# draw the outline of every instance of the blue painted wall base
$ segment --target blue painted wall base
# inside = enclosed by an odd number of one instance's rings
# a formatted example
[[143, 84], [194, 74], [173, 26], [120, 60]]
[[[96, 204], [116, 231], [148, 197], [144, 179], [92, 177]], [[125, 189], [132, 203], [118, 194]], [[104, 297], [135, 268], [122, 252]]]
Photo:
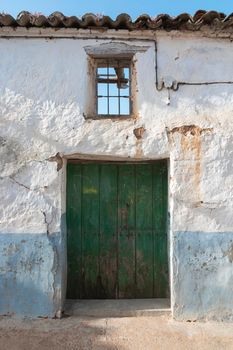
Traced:
[[[173, 270], [172, 283], [172, 307], [174, 318], [181, 320], [204, 320], [233, 321], [233, 232], [216, 233], [198, 232], [175, 232], [171, 240], [172, 257], [171, 261]], [[59, 232], [51, 235], [43, 234], [0, 234], [0, 314], [33, 317], [53, 317], [61, 313], [66, 291], [66, 252], [65, 235]]]
[[65, 275], [65, 246], [60, 233], [56, 233], [51, 235], [34, 233], [36, 234], [0, 234], [0, 315], [13, 315], [33, 317], [55, 317], [61, 310], [64, 297]]
[[233, 232], [221, 232], [217, 233], [205, 232], [175, 232], [173, 238], [172, 257], [173, 265], [173, 276], [172, 287], [173, 295], [173, 314], [176, 319], [183, 320], [205, 320], [228, 321], [233, 321]]

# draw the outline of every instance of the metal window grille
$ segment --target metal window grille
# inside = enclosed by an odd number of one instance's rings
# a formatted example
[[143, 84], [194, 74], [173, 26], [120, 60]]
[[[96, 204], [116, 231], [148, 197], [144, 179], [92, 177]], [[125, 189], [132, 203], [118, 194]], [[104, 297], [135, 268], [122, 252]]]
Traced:
[[130, 116], [132, 108], [131, 103], [131, 62], [128, 60], [99, 60], [97, 63], [96, 80], [97, 102], [97, 115], [117, 117], [122, 116]]

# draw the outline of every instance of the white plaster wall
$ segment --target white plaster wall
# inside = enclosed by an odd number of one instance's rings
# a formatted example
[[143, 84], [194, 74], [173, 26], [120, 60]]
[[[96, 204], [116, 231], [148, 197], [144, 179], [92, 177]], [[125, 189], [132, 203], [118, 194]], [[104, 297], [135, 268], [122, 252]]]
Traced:
[[[137, 94], [136, 99], [138, 118], [121, 121], [103, 120], [85, 120], [83, 114], [86, 110], [89, 87], [88, 80], [87, 58], [84, 47], [110, 41], [111, 40], [37, 39], [12, 38], [8, 40], [0, 39], [0, 188], [2, 195], [0, 206], [0, 233], [51, 233], [60, 231], [61, 214], [65, 212], [62, 184], [64, 180], [64, 169], [57, 172], [57, 164], [47, 160], [58, 153], [67, 157], [71, 154], [144, 159], [170, 158], [170, 208], [172, 295], [172, 302], [174, 306], [177, 291], [173, 290], [173, 283], [177, 272], [173, 266], [174, 254], [172, 242], [173, 233], [181, 231], [218, 233], [233, 232], [233, 107], [233, 84], [224, 84], [192, 86], [180, 86], [178, 91], [167, 90], [157, 91], [156, 87], [155, 54], [154, 42], [134, 41], [127, 44], [150, 46], [146, 52], [137, 53], [135, 58], [137, 75]], [[162, 35], [157, 38], [158, 50], [158, 74], [159, 80], [169, 76], [180, 82], [207, 82], [233, 80], [232, 58], [233, 54], [233, 44], [228, 41], [203, 38], [197, 39], [172, 38]], [[137, 141], [132, 130], [142, 126], [146, 129], [141, 141]]]
[[158, 78], [160, 80], [168, 76], [172, 77], [179, 82], [200, 83], [210, 82], [233, 81], [233, 68], [231, 63], [233, 58], [232, 44], [230, 40], [224, 40], [216, 38], [207, 39], [200, 37], [188, 37], [188, 41], [186, 37], [181, 37], [178, 41], [176, 37], [165, 35], [164, 33], [158, 41], [158, 49], [159, 53], [158, 60]]
[[[177, 92], [170, 91], [170, 102], [167, 89], [158, 92], [155, 87], [155, 56], [154, 43], [145, 43], [151, 47], [144, 53], [138, 53], [136, 57], [137, 83], [138, 91], [136, 104], [139, 116], [138, 120], [114, 121], [109, 120], [95, 121], [85, 121], [84, 116], [88, 92], [87, 59], [84, 47], [101, 43], [101, 40], [45, 39], [0, 39], [1, 60], [0, 65], [1, 79], [0, 83], [1, 193], [5, 193], [1, 206], [0, 226], [1, 232], [40, 232], [45, 230], [44, 215], [47, 211], [54, 231], [59, 221], [60, 193], [57, 189], [62, 185], [56, 169], [56, 163], [51, 163], [46, 160], [58, 152], [65, 155], [76, 153], [126, 157], [140, 157], [151, 158], [170, 157], [172, 161], [171, 166], [171, 192], [174, 202], [175, 217], [173, 221], [173, 229], [206, 230], [230, 230], [233, 226], [233, 218], [230, 214], [232, 206], [232, 121], [233, 85], [189, 86], [181, 86]], [[162, 36], [158, 41], [158, 70], [163, 77], [169, 71], [179, 82], [179, 78], [189, 81], [190, 70], [198, 69], [202, 56], [201, 51], [205, 52], [205, 58], [202, 65], [202, 71], [197, 73], [207, 82], [212, 80], [214, 39], [185, 40], [179, 39], [169, 39]], [[192, 135], [183, 136], [178, 131], [170, 135], [169, 130], [183, 125], [196, 125], [202, 128], [212, 128], [212, 131], [203, 132], [199, 138], [200, 155], [192, 147]], [[232, 44], [226, 41], [216, 41], [216, 49], [219, 53], [219, 45], [225, 53], [222, 65], [217, 55], [218, 68], [217, 72], [226, 74], [227, 67], [231, 76], [231, 69]], [[181, 56], [189, 49], [190, 61], [183, 61], [182, 70], [173, 60], [175, 46]], [[142, 142], [138, 143], [133, 133], [133, 129], [142, 125], [146, 130]], [[193, 185], [197, 156], [200, 170], [199, 179], [195, 179], [197, 187]], [[186, 141], [187, 146], [184, 151], [181, 141], [182, 136]], [[136, 45], [146, 45], [139, 41]], [[210, 47], [209, 56], [206, 49]], [[171, 61], [166, 65], [168, 57]]]

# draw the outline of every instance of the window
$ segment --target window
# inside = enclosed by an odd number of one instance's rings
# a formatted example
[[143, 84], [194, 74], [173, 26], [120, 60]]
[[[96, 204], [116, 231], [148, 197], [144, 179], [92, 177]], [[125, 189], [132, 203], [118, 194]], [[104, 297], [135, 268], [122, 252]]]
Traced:
[[96, 59], [96, 117], [124, 117], [130, 116], [132, 112], [131, 85], [131, 60], [127, 59]]

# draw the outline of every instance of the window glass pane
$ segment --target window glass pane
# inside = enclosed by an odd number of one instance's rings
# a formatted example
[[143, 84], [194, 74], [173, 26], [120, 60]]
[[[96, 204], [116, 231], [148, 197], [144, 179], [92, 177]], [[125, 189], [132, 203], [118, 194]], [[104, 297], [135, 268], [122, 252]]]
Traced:
[[120, 95], [123, 96], [129, 96], [129, 87], [127, 87], [123, 89], [120, 89]]
[[109, 67], [109, 74], [111, 77], [115, 77], [116, 75], [115, 69], [111, 67]]
[[97, 75], [99, 76], [103, 75], [107, 75], [107, 68], [97, 68]]
[[117, 84], [109, 84], [109, 96], [118, 96], [118, 89]]
[[117, 115], [119, 114], [118, 101], [120, 99], [116, 98], [109, 98], [109, 114], [112, 115]]
[[98, 83], [97, 86], [97, 90], [98, 96], [107, 96], [107, 84]]
[[107, 115], [108, 113], [107, 102], [107, 98], [98, 98], [98, 114], [101, 115]]
[[130, 99], [128, 98], [120, 98], [120, 114], [123, 115], [130, 115]]
[[124, 68], [124, 75], [126, 79], [129, 79], [129, 68]]

